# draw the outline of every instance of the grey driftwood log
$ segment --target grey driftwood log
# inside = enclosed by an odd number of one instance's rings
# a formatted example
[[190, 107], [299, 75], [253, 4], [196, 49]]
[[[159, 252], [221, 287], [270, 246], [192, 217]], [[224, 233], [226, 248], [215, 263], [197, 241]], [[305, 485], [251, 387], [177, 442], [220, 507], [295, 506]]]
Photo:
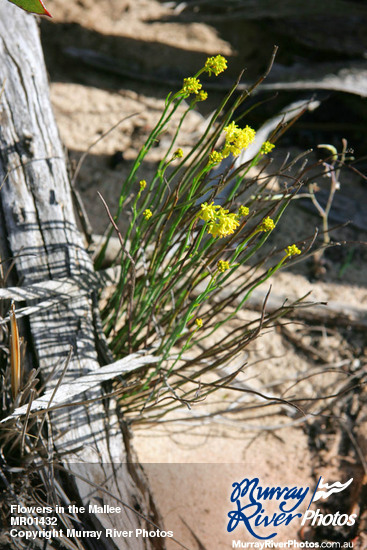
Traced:
[[[40, 289], [39, 301], [47, 298], [47, 281], [69, 282], [79, 290], [75, 293], [64, 292], [46, 308], [34, 308], [34, 313], [27, 317], [27, 358], [41, 367], [42, 379], [47, 380], [56, 365], [64, 362], [72, 348], [72, 354], [63, 383], [75, 385], [79, 378], [91, 374], [105, 364], [99, 352], [102, 337], [93, 296], [96, 288], [97, 278], [77, 226], [73, 210], [70, 187], [62, 148], [50, 103], [47, 77], [35, 18], [5, 1], [0, 1], [0, 90], [3, 86], [0, 101], [0, 201], [1, 215], [0, 252], [2, 260], [12, 258], [14, 265], [9, 282], [24, 288], [37, 284]], [[86, 520], [90, 528], [106, 527], [128, 530], [139, 528], [152, 529], [152, 525], [143, 519], [142, 514], [154, 522], [159, 521], [141, 468], [132, 462], [129, 438], [115, 412], [113, 400], [97, 400], [92, 403], [59, 409], [51, 418], [55, 453], [66, 468], [76, 474], [72, 499], [87, 506], [91, 503], [118, 505], [125, 503], [122, 514], [89, 514]], [[98, 549], [115, 549], [146, 550], [165, 547], [162, 539], [110, 537], [98, 540]], [[97, 381], [94, 388], [80, 395], [78, 400], [98, 398], [103, 395], [102, 387]], [[46, 390], [54, 389], [60, 374], [60, 367], [47, 383]], [[100, 485], [117, 497], [119, 501], [94, 488], [93, 483]], [[92, 540], [83, 539], [81, 548], [97, 548]], [[139, 358], [135, 358], [130, 367], [139, 367]]]

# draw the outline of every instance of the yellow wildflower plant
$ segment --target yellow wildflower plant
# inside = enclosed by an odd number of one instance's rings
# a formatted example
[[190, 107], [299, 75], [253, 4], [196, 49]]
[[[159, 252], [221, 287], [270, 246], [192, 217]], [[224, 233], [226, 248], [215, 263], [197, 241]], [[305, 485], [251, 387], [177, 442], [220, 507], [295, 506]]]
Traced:
[[261, 155], [265, 155], [271, 152], [275, 146], [274, 144], [268, 141], [267, 141], [263, 143], [260, 149], [260, 153]]
[[288, 258], [289, 257], [290, 257], [301, 254], [301, 250], [294, 244], [292, 244], [287, 247], [285, 251]]
[[183, 86], [180, 92], [180, 93], [185, 95], [187, 96], [193, 94], [198, 94], [202, 87], [202, 85], [197, 77], [189, 77], [185, 78], [183, 82]]
[[216, 55], [218, 56], [209, 57], [206, 61], [204, 68], [204, 71], [208, 73], [210, 77], [213, 72], [215, 76], [217, 76], [225, 70], [227, 69], [227, 60], [221, 55]]
[[143, 213], [143, 217], [147, 220], [149, 220], [152, 216], [153, 215], [151, 210], [149, 209], [145, 209]]
[[[302, 162], [284, 191], [267, 200], [263, 170], [252, 169], [269, 159], [262, 157], [274, 149], [273, 136], [259, 137], [249, 119], [243, 118], [245, 94], [237, 93], [234, 85], [219, 102], [207, 125], [196, 132], [190, 145], [186, 144], [187, 119], [208, 95], [204, 78], [212, 80], [226, 68], [228, 62], [221, 56], [205, 57], [200, 69], [185, 75], [162, 103], [162, 112], [131, 165], [131, 170], [122, 183], [115, 214], [106, 209], [114, 229], [121, 227], [121, 241], [129, 245], [122, 259], [117, 258], [114, 264], [119, 267], [119, 280], [105, 302], [103, 317], [106, 335], [115, 356], [122, 357], [153, 346], [157, 361], [144, 370], [138, 384], [125, 389], [120, 400], [121, 409], [134, 419], [144, 403], [147, 392], [153, 392], [153, 402], [160, 391], [170, 392], [162, 377], [162, 371], [174, 387], [179, 370], [201, 362], [204, 351], [214, 361], [224, 356], [221, 336], [212, 339], [212, 334], [241, 310], [253, 291], [279, 270], [301, 259], [306, 250], [299, 251], [291, 235], [274, 255], [265, 242], [275, 238], [281, 216], [296, 191], [304, 174]], [[229, 336], [225, 343], [225, 356], [237, 356], [258, 333], [251, 318], [241, 332]], [[289, 309], [280, 310], [263, 319], [263, 328], [270, 326]], [[220, 301], [222, 286], [235, 279], [235, 290]], [[158, 162], [152, 162], [151, 155], [160, 138], [162, 147]], [[102, 268], [105, 258], [106, 242], [96, 260], [97, 268]], [[194, 369], [191, 379], [193, 384], [201, 378], [201, 369]], [[287, 177], [283, 164], [276, 172], [281, 180]], [[242, 151], [251, 159], [236, 163]], [[159, 410], [149, 410], [152, 419], [160, 415]], [[129, 405], [137, 396], [138, 406]]]
[[217, 263], [217, 268], [219, 272], [223, 273], [229, 269], [230, 269], [230, 264], [228, 261], [220, 260]]

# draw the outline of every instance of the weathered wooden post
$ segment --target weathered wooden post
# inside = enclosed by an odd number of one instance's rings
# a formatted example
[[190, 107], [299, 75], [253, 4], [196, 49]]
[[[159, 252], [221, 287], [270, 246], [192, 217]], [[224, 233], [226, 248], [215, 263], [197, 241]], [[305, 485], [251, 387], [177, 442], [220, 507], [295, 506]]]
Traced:
[[[48, 308], [41, 308], [28, 317], [27, 350], [35, 365], [40, 365], [43, 381], [47, 380], [57, 363], [64, 361], [72, 348], [71, 359], [63, 381], [72, 382], [89, 372], [99, 369], [102, 363], [98, 350], [101, 337], [94, 297], [97, 279], [74, 216], [70, 187], [63, 152], [49, 98], [49, 90], [37, 25], [35, 18], [5, 1], [0, 1], [0, 85], [3, 89], [0, 99], [0, 197], [1, 220], [0, 251], [1, 258], [14, 258], [13, 283], [23, 288], [39, 283], [39, 301], [48, 297], [47, 284], [52, 280], [70, 284], [78, 291], [71, 294], [63, 292], [57, 296], [57, 303]], [[145, 516], [154, 522], [159, 522], [142, 470], [132, 460], [129, 439], [122, 421], [117, 418], [113, 401], [97, 399], [103, 395], [101, 384], [92, 390], [81, 395], [80, 400], [95, 400], [86, 404], [62, 408], [51, 416], [55, 454], [66, 468], [74, 473], [72, 500], [87, 507], [90, 503], [115, 506], [125, 503], [122, 514], [109, 514], [87, 513], [83, 519], [86, 523], [82, 528], [110, 527], [119, 529], [134, 530], [141, 527], [153, 529], [141, 516]], [[97, 546], [89, 546], [88, 541], [83, 540], [84, 547], [134, 549], [164, 548], [164, 539], [107, 537], [102, 536]], [[59, 370], [57, 376], [47, 381], [47, 390], [56, 386]], [[94, 486], [101, 486], [107, 491], [98, 491]]]

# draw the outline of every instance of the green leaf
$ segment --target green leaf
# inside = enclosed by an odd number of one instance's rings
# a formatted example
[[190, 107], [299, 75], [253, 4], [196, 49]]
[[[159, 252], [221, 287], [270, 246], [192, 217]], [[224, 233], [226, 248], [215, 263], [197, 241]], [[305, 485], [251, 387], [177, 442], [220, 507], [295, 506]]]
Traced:
[[46, 16], [52, 17], [51, 15], [47, 10], [41, 0], [9, 0], [10, 2], [27, 11], [33, 13], [43, 15], [48, 15]]

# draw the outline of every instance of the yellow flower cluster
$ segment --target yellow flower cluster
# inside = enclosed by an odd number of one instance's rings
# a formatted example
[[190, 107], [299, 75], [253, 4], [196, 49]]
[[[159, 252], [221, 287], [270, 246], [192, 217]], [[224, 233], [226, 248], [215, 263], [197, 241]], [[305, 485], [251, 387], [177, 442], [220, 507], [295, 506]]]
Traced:
[[140, 188], [140, 189], [142, 192], [145, 188], [147, 184], [146, 180], [142, 180], [139, 182]]
[[184, 155], [183, 150], [180, 148], [178, 148], [175, 152], [173, 156], [174, 159], [178, 158], [182, 158]]
[[206, 62], [205, 64], [204, 71], [208, 73], [210, 77], [212, 72], [217, 76], [225, 70], [227, 69], [227, 61], [223, 56], [219, 55], [211, 57], [209, 57]]
[[208, 163], [211, 164], [219, 164], [223, 159], [223, 154], [217, 151], [212, 151], [209, 156], [209, 160]]
[[260, 149], [260, 153], [261, 155], [265, 155], [272, 151], [272, 150], [275, 146], [275, 145], [268, 141], [267, 141], [263, 143]]
[[200, 90], [197, 95], [196, 99], [198, 100], [196, 101], [205, 101], [207, 99], [208, 95], [208, 93], [206, 91], [202, 90]]
[[198, 94], [202, 87], [202, 85], [197, 77], [189, 77], [185, 78], [183, 82], [183, 86], [180, 93], [181, 93], [187, 96], [191, 94]]
[[[181, 96], [187, 97], [192, 94], [196, 96], [193, 101], [204, 101], [207, 99], [208, 95], [206, 91], [202, 90], [202, 85], [200, 81], [197, 77], [186, 77], [183, 82], [183, 86], [179, 93]], [[227, 60], [221, 55], [211, 57], [207, 58], [206, 62], [204, 66], [197, 74], [199, 75], [204, 72], [207, 72], [210, 77], [213, 72], [217, 76], [227, 68]]]
[[252, 128], [247, 125], [244, 129], [240, 129], [234, 121], [224, 128], [224, 132], [226, 133], [225, 143], [222, 154], [224, 158], [228, 157], [231, 152], [234, 156], [238, 156], [243, 149], [245, 149], [254, 141], [256, 133]]
[[275, 227], [274, 221], [268, 216], [269, 217], [264, 218], [258, 229], [258, 231], [268, 232], [272, 231]]
[[196, 318], [195, 321], [195, 325], [198, 327], [196, 328], [201, 328], [203, 325], [203, 320], [200, 318]]
[[229, 211], [224, 209], [220, 205], [216, 205], [212, 202], [211, 204], [203, 203], [201, 206], [201, 211], [199, 214], [199, 218], [206, 222], [209, 222], [208, 229], [208, 233], [215, 237], [221, 238], [233, 234], [239, 225], [236, 213], [229, 213]]
[[243, 217], [248, 215], [249, 213], [249, 208], [245, 206], [241, 205], [239, 208], [238, 215], [239, 217]]
[[143, 217], [147, 220], [149, 220], [152, 216], [153, 215], [151, 210], [149, 209], [145, 209], [143, 213]]
[[293, 245], [289, 245], [285, 251], [287, 256], [291, 257], [292, 256], [301, 254], [301, 250], [294, 244]]
[[223, 273], [229, 269], [230, 269], [230, 264], [228, 261], [220, 260], [217, 263], [217, 268], [219, 272]]
[[209, 206], [206, 202], [202, 204], [201, 205], [201, 212], [199, 215], [199, 219], [201, 219], [206, 222], [211, 221], [216, 218], [217, 214], [217, 212], [221, 207], [218, 205], [214, 205], [214, 202], [210, 203], [210, 205]]

